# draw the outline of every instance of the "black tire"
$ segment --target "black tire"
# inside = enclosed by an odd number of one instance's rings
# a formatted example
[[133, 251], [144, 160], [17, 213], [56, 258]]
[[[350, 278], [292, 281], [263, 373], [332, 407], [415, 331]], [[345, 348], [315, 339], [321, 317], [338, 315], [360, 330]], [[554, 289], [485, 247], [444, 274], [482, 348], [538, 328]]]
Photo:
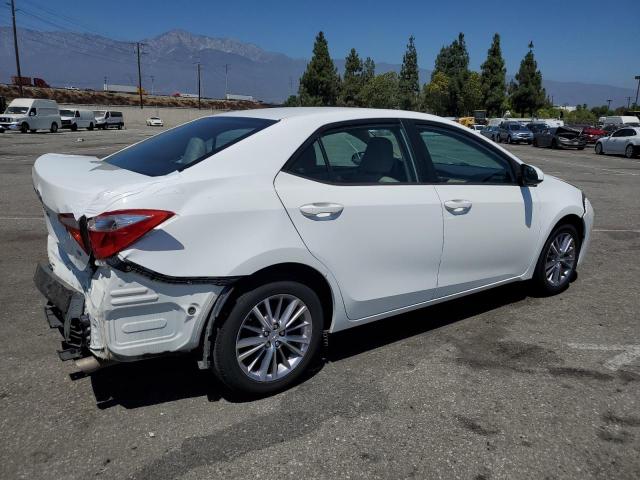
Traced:
[[537, 139], [534, 138], [533, 141], [532, 145], [535, 147], [538, 147], [538, 143]]
[[599, 155], [603, 155], [603, 148], [601, 143], [599, 142], [597, 142], [595, 146], [595, 153]]
[[90, 131], [93, 131], [94, 127], [93, 121], [92, 123], [91, 121], [87, 129]]
[[50, 131], [52, 133], [56, 133], [58, 130], [58, 126], [56, 122], [54, 122], [51, 124]]
[[[215, 339], [213, 343], [211, 355], [213, 372], [221, 382], [233, 392], [237, 394], [255, 396], [272, 394], [290, 387], [305, 371], [319, 350], [321, 341], [323, 328], [322, 307], [319, 299], [316, 293], [306, 285], [293, 281], [279, 281], [259, 286], [240, 295], [234, 303], [226, 319], [216, 330]], [[310, 341], [306, 353], [290, 373], [278, 380], [263, 382], [251, 378], [241, 369], [236, 354], [236, 342], [238, 334], [244, 320], [254, 307], [266, 298], [281, 294], [292, 295], [300, 299], [307, 307], [311, 317], [312, 332]]]
[[559, 147], [557, 142], [554, 138], [551, 143], [551, 148], [554, 149], [558, 149]]
[[25, 122], [23, 122], [20, 127], [20, 132], [23, 133], [27, 133], [30, 129], [29, 130], [29, 125]]
[[122, 129], [123, 125], [124, 124], [120, 123], [117, 125], [117, 129], [120, 130]]
[[[538, 259], [532, 279], [535, 290], [541, 294], [549, 296], [557, 294], [567, 289], [571, 281], [575, 278], [576, 274], [577, 263], [579, 256], [581, 244], [581, 239], [575, 227], [570, 224], [562, 224], [555, 228], [546, 241]], [[575, 248], [575, 257], [573, 263], [572, 271], [559, 285], [553, 285], [547, 278], [545, 270], [546, 262], [552, 242], [559, 234], [568, 233], [573, 237]]]
[[577, 147], [577, 150], [581, 151], [584, 150], [584, 147]]
[[625, 149], [625, 157], [629, 159], [633, 158], [634, 156], [634, 149], [633, 145], [627, 145], [627, 147]]
[[71, 125], [71, 130], [75, 132], [78, 129], [77, 124], [75, 124], [75, 123]]

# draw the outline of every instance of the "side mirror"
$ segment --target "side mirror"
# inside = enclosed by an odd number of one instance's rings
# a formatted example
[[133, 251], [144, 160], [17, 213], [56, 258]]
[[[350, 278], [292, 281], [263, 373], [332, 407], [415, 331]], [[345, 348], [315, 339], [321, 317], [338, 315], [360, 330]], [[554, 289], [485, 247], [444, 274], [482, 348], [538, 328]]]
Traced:
[[543, 172], [539, 168], [525, 164], [521, 164], [521, 186], [536, 186], [544, 180], [544, 176]]
[[36, 115], [36, 112], [32, 110], [30, 111], [29, 112], [29, 116], [31, 117]]

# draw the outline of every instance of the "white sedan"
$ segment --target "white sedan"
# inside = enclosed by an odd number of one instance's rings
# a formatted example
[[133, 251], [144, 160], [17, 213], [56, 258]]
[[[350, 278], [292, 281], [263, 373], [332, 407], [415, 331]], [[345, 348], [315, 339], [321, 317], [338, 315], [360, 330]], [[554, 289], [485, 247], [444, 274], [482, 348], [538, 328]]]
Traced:
[[593, 208], [580, 190], [523, 162], [508, 151], [462, 126], [432, 115], [392, 110], [325, 108], [284, 108], [235, 112], [202, 118], [155, 136], [105, 158], [47, 154], [36, 160], [32, 180], [46, 212], [49, 263], [37, 266], [35, 283], [47, 299], [47, 320], [64, 334], [68, 348], [59, 354], [88, 372], [114, 362], [125, 362], [178, 352], [196, 352], [201, 368], [210, 368], [231, 390], [261, 395], [286, 388], [302, 374], [318, 351], [324, 335], [501, 285], [528, 280], [544, 294], [556, 294], [568, 287], [587, 252], [593, 220]]
[[163, 120], [161, 118], [157, 117], [153, 116], [155, 117], [150, 117], [146, 119], [146, 125], [149, 126], [164, 126]]
[[599, 138], [595, 145], [595, 152], [598, 154], [614, 154], [625, 155], [626, 158], [631, 158], [640, 155], [640, 127], [624, 127], [615, 131], [608, 136]]

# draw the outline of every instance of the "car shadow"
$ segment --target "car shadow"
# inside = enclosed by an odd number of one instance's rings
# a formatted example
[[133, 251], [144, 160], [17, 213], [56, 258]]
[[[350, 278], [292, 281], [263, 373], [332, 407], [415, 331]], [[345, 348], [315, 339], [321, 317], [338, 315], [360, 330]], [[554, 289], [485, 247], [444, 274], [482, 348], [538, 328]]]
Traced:
[[[233, 402], [251, 401], [253, 399], [235, 396], [229, 393], [210, 371], [198, 369], [194, 356], [172, 356], [126, 364], [121, 364], [106, 368], [91, 375], [90, 379], [98, 408], [104, 409], [119, 405], [128, 409], [132, 409], [194, 397], [205, 397], [211, 402], [223, 399]], [[336, 362], [414, 336], [426, 333], [456, 322], [523, 300], [530, 295], [530, 287], [525, 283], [517, 283], [500, 287], [408, 313], [395, 316], [331, 335], [322, 356], [297, 383], [301, 383], [316, 375], [326, 362]]]

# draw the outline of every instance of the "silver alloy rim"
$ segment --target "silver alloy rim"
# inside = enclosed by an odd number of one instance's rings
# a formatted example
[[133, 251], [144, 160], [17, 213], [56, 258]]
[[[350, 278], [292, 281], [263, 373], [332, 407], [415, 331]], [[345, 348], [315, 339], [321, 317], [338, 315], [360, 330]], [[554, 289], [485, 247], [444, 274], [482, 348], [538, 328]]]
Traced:
[[559, 233], [551, 243], [546, 257], [545, 270], [546, 279], [550, 285], [556, 287], [566, 282], [574, 270], [576, 255], [575, 241], [572, 235], [568, 233]]
[[278, 294], [266, 298], [253, 307], [243, 321], [239, 330], [236, 341], [236, 354], [237, 360], [243, 372], [253, 380], [261, 382], [270, 382], [281, 379], [291, 373], [306, 355], [311, 340], [312, 330], [311, 315], [306, 305], [297, 297], [287, 294]]

